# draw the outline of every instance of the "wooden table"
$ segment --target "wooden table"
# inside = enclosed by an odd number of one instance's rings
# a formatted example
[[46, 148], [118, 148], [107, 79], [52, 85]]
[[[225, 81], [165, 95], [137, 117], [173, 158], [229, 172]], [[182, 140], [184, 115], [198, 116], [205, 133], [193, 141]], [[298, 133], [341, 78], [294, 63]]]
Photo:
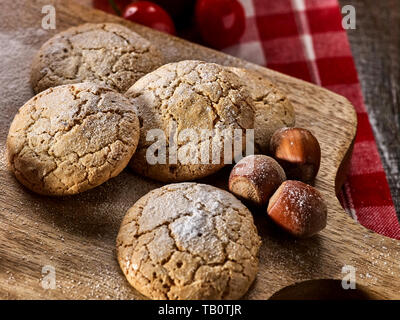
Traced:
[[[286, 93], [294, 105], [298, 124], [311, 129], [320, 141], [323, 153], [320, 172], [315, 185], [323, 194], [328, 204], [329, 215], [327, 228], [315, 237], [302, 241], [293, 239], [280, 232], [261, 212], [255, 213], [256, 224], [263, 241], [260, 253], [260, 268], [256, 281], [244, 298], [251, 299], [269, 299], [274, 292], [281, 298], [300, 297], [305, 292], [321, 297], [323, 293], [329, 297], [336, 296], [338, 287], [342, 296], [341, 282], [344, 265], [354, 266], [357, 278], [357, 297], [386, 298], [398, 299], [400, 294], [400, 242], [375, 234], [356, 223], [344, 212], [335, 196], [335, 188], [338, 184], [337, 176], [342, 176], [342, 161], [355, 135], [356, 116], [353, 108], [346, 99], [316, 86], [232, 57], [176, 39], [110, 15], [83, 9], [72, 2], [57, 0], [1, 0], [0, 5], [0, 33], [2, 46], [0, 104], [3, 114], [0, 123], [0, 298], [15, 299], [135, 299], [142, 298], [125, 280], [115, 258], [115, 237], [122, 218], [126, 211], [138, 198], [157, 186], [156, 182], [145, 179], [126, 170], [114, 179], [95, 189], [74, 197], [54, 198], [36, 195], [23, 188], [6, 168], [4, 143], [9, 124], [17, 109], [33, 95], [28, 79], [32, 56], [44, 41], [58, 30], [44, 32], [40, 27], [41, 13], [39, 9], [45, 4], [53, 3], [57, 6], [58, 24], [59, 30], [85, 22], [115, 21], [125, 25], [156, 43], [168, 61], [177, 61], [185, 59], [197, 59], [254, 69], [271, 79]], [[52, 266], [57, 273], [56, 288], [48, 291], [43, 286], [43, 266]], [[7, 13], [11, 11], [19, 14], [15, 17]], [[221, 178], [211, 177], [216, 184]]]
[[357, 25], [355, 30], [349, 30], [348, 34], [357, 68], [367, 109], [383, 164], [391, 190], [398, 217], [400, 220], [400, 0], [386, 0], [382, 1], [368, 0], [339, 0], [342, 6], [350, 4], [356, 8]]

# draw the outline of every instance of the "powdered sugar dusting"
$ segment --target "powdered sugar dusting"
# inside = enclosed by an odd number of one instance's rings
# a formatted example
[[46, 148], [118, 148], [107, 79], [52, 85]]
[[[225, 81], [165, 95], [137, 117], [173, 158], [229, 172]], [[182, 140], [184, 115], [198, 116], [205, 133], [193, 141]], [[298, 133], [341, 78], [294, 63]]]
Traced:
[[[241, 272], [246, 275], [246, 281], [250, 281], [255, 275], [257, 261], [256, 256], [260, 245], [260, 241], [251, 214], [246, 207], [231, 194], [227, 192], [208, 185], [193, 183], [181, 183], [168, 185], [155, 190], [144, 197], [130, 210], [124, 220], [117, 242], [120, 259], [128, 256], [130, 263], [126, 269], [126, 260], [120, 260], [122, 268], [131, 284], [139, 290], [143, 288], [142, 284], [147, 282], [149, 287], [158, 288], [149, 293], [148, 288], [144, 289], [146, 294], [154, 298], [169, 298], [184, 297], [188, 289], [194, 294], [200, 294], [203, 289], [192, 289], [185, 285], [190, 286], [194, 279], [201, 282], [203, 286], [208, 287], [208, 278], [203, 272], [220, 278], [225, 271], [234, 268], [236, 272]], [[219, 293], [220, 299], [224, 291], [231, 291], [228, 287]], [[233, 298], [238, 294], [235, 290], [231, 293]], [[135, 229], [138, 224], [140, 232], [136, 234]], [[221, 288], [228, 285], [225, 281]], [[161, 282], [163, 289], [159, 290]]]
[[321, 195], [317, 190], [310, 186], [298, 181], [287, 181], [284, 185], [282, 192], [282, 197], [281, 201], [284, 206], [285, 210], [282, 214], [287, 216], [286, 218], [295, 229], [302, 234], [306, 234], [309, 232], [313, 233], [324, 227], [326, 222], [326, 215], [327, 209]]
[[263, 180], [274, 179], [277, 175], [281, 181], [286, 180], [286, 176], [284, 171], [275, 159], [264, 155], [249, 155], [238, 162], [235, 166], [233, 170], [234, 174], [238, 175], [243, 176], [251, 177], [258, 180]]

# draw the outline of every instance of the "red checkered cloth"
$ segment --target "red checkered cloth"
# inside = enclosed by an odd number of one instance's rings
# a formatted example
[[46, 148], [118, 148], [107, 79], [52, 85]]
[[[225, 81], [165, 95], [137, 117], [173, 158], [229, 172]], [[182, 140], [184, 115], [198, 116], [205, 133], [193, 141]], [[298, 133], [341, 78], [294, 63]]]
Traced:
[[222, 50], [227, 53], [301, 79], [315, 83], [346, 97], [353, 103], [357, 112], [358, 120], [358, 128], [349, 175], [340, 195], [341, 204], [350, 215], [364, 226], [376, 232], [400, 240], [400, 227], [385, 174], [382, 165], [364, 103], [356, 70], [346, 32], [342, 26], [342, 17], [337, 0], [240, 0], [246, 11], [246, 30], [239, 44]]

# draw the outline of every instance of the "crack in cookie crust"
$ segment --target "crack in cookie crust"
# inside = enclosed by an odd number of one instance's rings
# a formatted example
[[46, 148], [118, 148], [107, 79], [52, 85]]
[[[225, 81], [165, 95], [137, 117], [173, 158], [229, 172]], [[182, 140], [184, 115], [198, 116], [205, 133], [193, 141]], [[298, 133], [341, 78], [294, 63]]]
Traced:
[[[160, 181], [187, 181], [207, 176], [224, 167], [224, 145], [222, 131], [226, 129], [252, 129], [254, 124], [254, 107], [248, 92], [237, 76], [223, 67], [216, 64], [189, 60], [165, 65], [141, 78], [125, 93], [136, 106], [141, 124], [141, 135], [137, 152], [129, 165], [138, 173]], [[212, 136], [203, 137], [198, 141], [178, 141], [178, 152], [186, 155], [191, 162], [183, 163], [178, 160], [176, 164], [161, 164], [149, 165], [146, 159], [146, 150], [154, 142], [146, 140], [147, 132], [152, 129], [159, 129], [163, 130], [167, 139], [167, 161], [169, 156], [169, 132], [172, 122], [176, 122], [176, 132], [180, 133], [186, 129], [194, 129], [200, 137], [201, 130], [220, 130]], [[213, 164], [210, 159], [209, 164], [201, 164], [201, 158], [206, 150], [212, 156], [212, 145], [221, 150], [218, 164]], [[245, 139], [245, 132], [243, 132], [242, 139], [244, 151]], [[195, 150], [192, 154], [184, 150]]]
[[119, 92], [125, 92], [135, 81], [163, 64], [163, 59], [161, 54], [151, 43], [134, 32], [123, 26], [106, 22], [105, 24], [86, 24], [68, 29], [56, 35], [45, 43], [34, 58], [31, 74], [31, 83], [36, 93], [58, 85], [88, 81], [107, 86]]
[[137, 146], [139, 135], [139, 122], [133, 107], [126, 98], [110, 89], [87, 83], [65, 85], [49, 89], [37, 95], [30, 100], [20, 109], [12, 122], [7, 140], [8, 157], [11, 168], [20, 182], [30, 189], [40, 194], [57, 195], [75, 194], [94, 187], [119, 174], [129, 161]]
[[119, 263], [130, 284], [143, 294], [154, 299], [237, 299], [244, 295], [255, 278], [258, 267], [257, 255], [261, 243], [250, 212], [242, 203], [229, 193], [209, 185], [193, 183], [182, 183], [168, 185], [152, 191], [137, 201], [128, 211], [123, 220], [117, 239], [117, 251]]

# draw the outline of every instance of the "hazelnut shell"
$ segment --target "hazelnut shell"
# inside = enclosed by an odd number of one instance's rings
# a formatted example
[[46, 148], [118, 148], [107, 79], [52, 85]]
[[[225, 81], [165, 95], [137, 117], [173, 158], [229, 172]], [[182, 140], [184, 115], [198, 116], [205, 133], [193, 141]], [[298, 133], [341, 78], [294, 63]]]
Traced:
[[283, 128], [276, 131], [271, 138], [270, 145], [270, 150], [271, 154], [279, 163], [285, 171], [288, 179], [299, 180], [308, 183], [312, 183], [314, 180], [319, 170], [321, 158], [321, 151], [319, 143], [315, 137], [309, 130], [301, 128]]
[[255, 206], [259, 207], [267, 204], [268, 200], [283, 181], [287, 179], [284, 171], [277, 161], [270, 157], [263, 155], [252, 155], [244, 158], [237, 163], [232, 170], [229, 179], [229, 190], [239, 198]]
[[287, 180], [281, 185], [270, 199], [267, 210], [269, 217], [278, 225], [294, 236], [304, 238], [312, 236], [325, 228], [327, 220], [327, 207], [319, 191], [311, 186], [299, 181]]

